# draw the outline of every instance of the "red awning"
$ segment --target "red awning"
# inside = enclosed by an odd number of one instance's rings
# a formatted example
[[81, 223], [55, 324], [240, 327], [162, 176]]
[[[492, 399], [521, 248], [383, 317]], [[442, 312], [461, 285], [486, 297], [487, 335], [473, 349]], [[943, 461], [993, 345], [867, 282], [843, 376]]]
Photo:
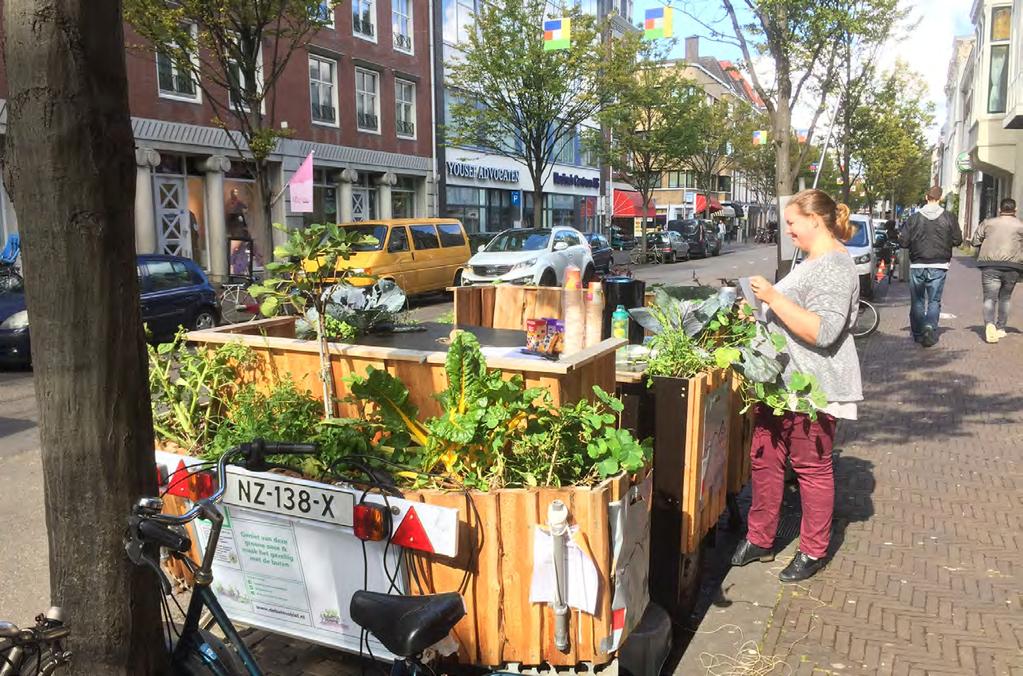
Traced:
[[[642, 197], [639, 192], [620, 190], [615, 189], [614, 194], [613, 217], [617, 218], [621, 217], [630, 218], [642, 217], [643, 213], [642, 204]], [[655, 201], [651, 198], [646, 215], [647, 217], [652, 218], [656, 217], [656, 212]]]
[[[705, 213], [706, 209], [706, 196], [702, 194], [697, 194], [695, 200], [695, 213], [698, 215]], [[712, 213], [719, 211], [723, 208], [717, 197], [711, 196], [710, 211]]]

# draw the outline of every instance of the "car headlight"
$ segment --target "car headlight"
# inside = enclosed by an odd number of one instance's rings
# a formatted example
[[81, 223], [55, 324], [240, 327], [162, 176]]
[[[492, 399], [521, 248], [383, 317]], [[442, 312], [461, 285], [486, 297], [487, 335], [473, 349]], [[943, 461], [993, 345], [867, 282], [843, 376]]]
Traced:
[[0, 328], [8, 330], [27, 328], [29, 326], [28, 313], [26, 309], [13, 314], [1, 323], [0, 324]]
[[854, 264], [864, 264], [870, 262], [871, 258], [869, 254], [865, 254], [854, 258]]
[[522, 261], [518, 263], [513, 266], [512, 270], [522, 270], [526, 269], [531, 268], [536, 265], [538, 258], [534, 258], [528, 260]]

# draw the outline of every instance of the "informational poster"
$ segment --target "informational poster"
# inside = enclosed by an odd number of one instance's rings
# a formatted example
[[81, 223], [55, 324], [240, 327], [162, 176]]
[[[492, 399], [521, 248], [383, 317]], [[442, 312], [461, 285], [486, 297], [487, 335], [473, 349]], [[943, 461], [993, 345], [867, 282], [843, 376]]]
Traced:
[[729, 438], [729, 409], [730, 385], [727, 379], [706, 395], [703, 425], [703, 445], [701, 451], [701, 485], [700, 496], [701, 504], [714, 492], [724, 485]]

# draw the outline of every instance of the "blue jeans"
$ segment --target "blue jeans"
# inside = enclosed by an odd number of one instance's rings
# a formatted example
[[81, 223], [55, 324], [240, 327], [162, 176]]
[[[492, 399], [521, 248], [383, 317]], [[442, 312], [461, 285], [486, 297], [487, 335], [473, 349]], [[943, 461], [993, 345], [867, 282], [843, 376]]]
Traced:
[[940, 315], [942, 294], [947, 274], [946, 270], [934, 268], [915, 268], [910, 271], [911, 308], [910, 317], [911, 329], [914, 339], [920, 340], [924, 334], [925, 326], [937, 330]]
[[1005, 329], [1011, 304], [1011, 298], [1014, 288], [1020, 277], [1020, 271], [1013, 269], [990, 267], [982, 268], [983, 314], [985, 324], [995, 324], [998, 329]]

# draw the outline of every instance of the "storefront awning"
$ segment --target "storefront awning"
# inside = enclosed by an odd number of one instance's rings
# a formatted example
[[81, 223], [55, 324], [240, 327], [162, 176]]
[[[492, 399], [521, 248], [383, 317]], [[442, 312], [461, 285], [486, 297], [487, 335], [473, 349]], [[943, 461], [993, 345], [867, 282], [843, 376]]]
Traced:
[[734, 211], [735, 216], [742, 219], [745, 215], [743, 207], [740, 203], [736, 202], [727, 202], [723, 204], [726, 206], [731, 206]]
[[[635, 218], [643, 216], [642, 197], [637, 191], [616, 190], [614, 192], [613, 217], [618, 218]], [[652, 218], [656, 217], [656, 204], [652, 198], [647, 209], [646, 216]]]
[[[701, 194], [697, 194], [695, 198], [695, 212], [698, 216], [706, 212], [706, 195]], [[721, 210], [722, 206], [719, 200], [715, 197], [711, 195], [710, 208], [710, 212], [713, 213]]]

